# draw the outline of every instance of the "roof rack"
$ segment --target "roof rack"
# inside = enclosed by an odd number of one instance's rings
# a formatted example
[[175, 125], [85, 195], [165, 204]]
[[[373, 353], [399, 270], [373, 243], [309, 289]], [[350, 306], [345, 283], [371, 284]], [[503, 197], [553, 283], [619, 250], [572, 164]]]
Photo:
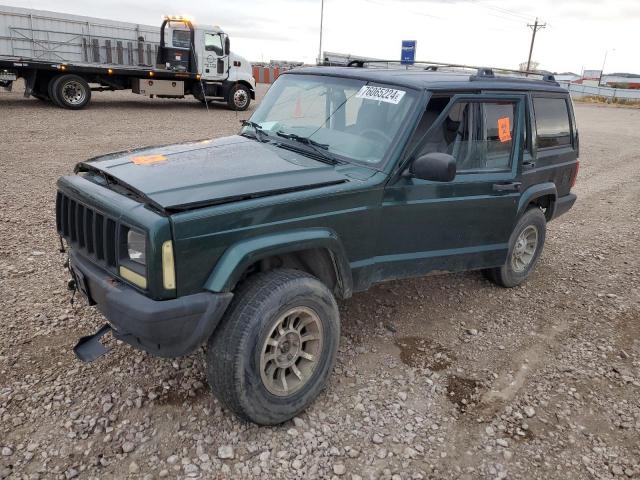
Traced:
[[377, 64], [386, 65], [387, 69], [392, 65], [402, 66], [412, 70], [439, 71], [440, 68], [466, 71], [470, 70], [474, 72], [470, 80], [481, 80], [489, 78], [496, 78], [496, 73], [501, 74], [515, 74], [526, 77], [533, 75], [540, 77], [543, 81], [557, 83], [553, 74], [547, 72], [519, 70], [495, 67], [483, 67], [461, 64], [447, 63], [428, 61], [415, 61], [412, 65], [403, 64], [397, 60], [377, 60], [355, 59], [347, 63], [347, 67], [365, 68], [367, 64]]

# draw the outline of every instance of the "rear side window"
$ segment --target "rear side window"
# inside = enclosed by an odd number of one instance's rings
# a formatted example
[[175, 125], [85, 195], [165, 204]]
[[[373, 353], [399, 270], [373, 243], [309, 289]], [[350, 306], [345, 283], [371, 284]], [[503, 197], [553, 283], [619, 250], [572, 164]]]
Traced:
[[536, 143], [538, 148], [558, 147], [571, 145], [571, 132], [568, 106], [565, 98], [534, 97], [533, 101], [536, 123], [537, 141]]

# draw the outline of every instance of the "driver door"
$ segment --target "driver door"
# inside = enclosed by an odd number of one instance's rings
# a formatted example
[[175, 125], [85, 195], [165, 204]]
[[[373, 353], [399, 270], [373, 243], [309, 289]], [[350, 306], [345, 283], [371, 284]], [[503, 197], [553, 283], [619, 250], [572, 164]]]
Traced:
[[441, 112], [424, 112], [431, 117], [422, 132], [415, 132], [424, 140], [415, 142], [416, 153], [413, 157], [432, 152], [448, 153], [456, 159], [457, 173], [455, 179], [446, 183], [419, 179], [405, 173], [392, 179], [385, 189], [381, 212], [381, 232], [378, 247], [378, 257], [383, 277], [388, 278], [423, 275], [432, 271], [457, 271], [498, 266], [506, 261], [509, 237], [515, 224], [520, 193], [519, 188], [525, 124], [524, 117], [526, 95], [454, 95]]
[[203, 32], [204, 49], [202, 55], [200, 55], [201, 75], [204, 80], [223, 80], [227, 78], [228, 66], [228, 55], [225, 54], [225, 46], [226, 34], [215, 32]]

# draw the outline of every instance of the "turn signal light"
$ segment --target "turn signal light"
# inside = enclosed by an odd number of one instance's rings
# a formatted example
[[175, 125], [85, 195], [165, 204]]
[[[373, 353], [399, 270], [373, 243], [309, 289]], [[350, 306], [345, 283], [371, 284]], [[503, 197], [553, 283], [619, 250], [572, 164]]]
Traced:
[[168, 290], [172, 290], [176, 288], [175, 275], [174, 257], [173, 252], [172, 241], [169, 240], [164, 242], [162, 246], [162, 256], [163, 278], [163, 287]]
[[127, 268], [123, 266], [120, 266], [120, 276], [126, 280], [143, 289], [147, 289], [147, 281], [145, 277], [132, 270]]

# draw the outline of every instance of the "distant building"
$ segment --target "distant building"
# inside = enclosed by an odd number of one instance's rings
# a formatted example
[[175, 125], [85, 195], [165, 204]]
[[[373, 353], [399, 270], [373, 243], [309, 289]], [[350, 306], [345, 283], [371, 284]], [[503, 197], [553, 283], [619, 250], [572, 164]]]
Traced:
[[554, 74], [556, 81], [565, 82], [571, 82], [571, 83], [579, 81], [582, 77], [578, 74], [571, 72], [564, 72], [562, 73], [558, 73]]
[[640, 75], [635, 74], [623, 73], [615, 73], [603, 75], [602, 84], [613, 88], [636, 89], [640, 89]]
[[584, 85], [593, 86], [598, 86], [600, 83], [602, 75], [602, 70], [583, 70], [582, 77], [577, 83], [580, 83]]

